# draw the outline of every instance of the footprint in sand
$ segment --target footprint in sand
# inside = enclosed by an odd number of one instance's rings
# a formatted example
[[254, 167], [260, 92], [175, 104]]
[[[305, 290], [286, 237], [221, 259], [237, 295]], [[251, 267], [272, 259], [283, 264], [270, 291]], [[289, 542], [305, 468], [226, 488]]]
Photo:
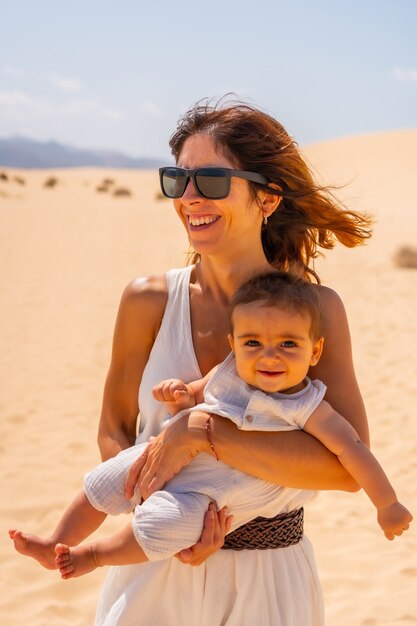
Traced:
[[417, 577], [417, 568], [405, 568], [401, 570], [400, 569], [400, 574], [404, 575], [408, 577]]

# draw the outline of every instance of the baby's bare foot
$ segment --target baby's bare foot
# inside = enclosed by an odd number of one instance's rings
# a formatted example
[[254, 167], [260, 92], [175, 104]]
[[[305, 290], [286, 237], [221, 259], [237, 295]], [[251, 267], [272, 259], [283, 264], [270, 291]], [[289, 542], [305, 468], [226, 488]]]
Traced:
[[10, 538], [13, 540], [15, 548], [20, 554], [29, 556], [35, 559], [44, 567], [48, 569], [56, 569], [57, 567], [55, 562], [54, 543], [50, 540], [41, 538], [37, 536], [23, 533], [20, 530], [12, 529], [8, 531]]
[[96, 569], [99, 565], [96, 559], [94, 547], [91, 545], [83, 545], [75, 547], [71, 547], [60, 543], [55, 546], [55, 560], [56, 566], [59, 570], [63, 579], [78, 577], [91, 572]]

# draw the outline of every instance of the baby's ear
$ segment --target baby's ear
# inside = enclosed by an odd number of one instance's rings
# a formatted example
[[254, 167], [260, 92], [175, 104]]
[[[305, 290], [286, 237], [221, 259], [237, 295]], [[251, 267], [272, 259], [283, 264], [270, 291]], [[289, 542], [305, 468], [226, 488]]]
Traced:
[[232, 351], [234, 352], [234, 342], [233, 335], [229, 333], [228, 336], [229, 343]]
[[315, 366], [318, 362], [321, 356], [323, 349], [324, 341], [324, 337], [322, 337], [316, 341], [313, 345], [313, 349], [311, 358], [310, 362], [310, 366]]

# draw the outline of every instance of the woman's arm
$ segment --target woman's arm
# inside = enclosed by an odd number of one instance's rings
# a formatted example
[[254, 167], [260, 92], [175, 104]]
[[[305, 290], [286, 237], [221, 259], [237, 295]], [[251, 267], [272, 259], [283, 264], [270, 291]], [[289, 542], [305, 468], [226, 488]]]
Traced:
[[369, 447], [369, 432], [365, 408], [355, 374], [352, 353], [352, 348], [349, 328], [344, 306], [338, 294], [329, 288], [319, 286], [319, 290], [321, 298], [323, 312], [322, 316], [323, 334], [325, 338], [323, 353], [318, 364], [309, 371], [310, 378], [316, 378], [322, 380], [327, 386], [326, 399], [332, 407], [346, 419], [358, 433], [362, 441]]
[[111, 362], [105, 385], [98, 435], [98, 443], [103, 460], [113, 457], [121, 450], [130, 446], [135, 442], [139, 409], [138, 402], [138, 391], [144, 369], [161, 322], [167, 299], [165, 276], [158, 276], [134, 281], [128, 285], [122, 296], [115, 327]]
[[[272, 432], [252, 432], [242, 431], [226, 418], [214, 417], [211, 423], [211, 437], [218, 456], [224, 462], [236, 468], [265, 480], [290, 487], [308, 489], [333, 489], [356, 491], [359, 487], [333, 454], [326, 449], [317, 439], [302, 431]], [[366, 444], [369, 440], [365, 410], [353, 369], [350, 335], [344, 307], [340, 299], [334, 291], [324, 287], [318, 287], [322, 299], [323, 313], [323, 333], [325, 337], [325, 347], [320, 362], [310, 373], [312, 378], [320, 378], [329, 387], [326, 398], [352, 425]], [[201, 451], [212, 453], [208, 444], [205, 428], [207, 415], [198, 412], [190, 414], [189, 418], [172, 425], [148, 447], [146, 455], [132, 467], [128, 482], [131, 487], [140, 475], [139, 483], [142, 493], [146, 496], [163, 486], [167, 479], [172, 477], [174, 463], [178, 469], [179, 457], [185, 461]]]
[[[105, 385], [98, 437], [98, 443], [103, 460], [115, 456], [119, 451], [132, 445], [135, 441], [139, 409], [138, 402], [138, 393], [144, 369], [161, 323], [167, 300], [166, 282], [164, 277], [152, 277], [145, 280], [133, 281], [125, 290], [121, 300], [114, 333], [111, 362]], [[213, 503], [206, 514], [201, 539], [196, 545], [182, 551], [178, 556], [180, 561], [198, 566], [223, 545], [225, 535], [229, 530], [232, 519], [224, 508], [218, 512]]]
[[[295, 488], [306, 489], [336, 489], [350, 491], [357, 491], [359, 487], [333, 454], [326, 449], [318, 440], [303, 431], [269, 432], [244, 431], [239, 429], [227, 418], [213, 416], [211, 420], [210, 438], [220, 460], [233, 467], [267, 481]], [[199, 411], [192, 411], [187, 418], [182, 418], [167, 428], [150, 443], [145, 451], [131, 467], [127, 476], [125, 492], [126, 497], [130, 497], [137, 482], [145, 499], [155, 491], [160, 489], [189, 462], [199, 452], [213, 453], [208, 442], [206, 430], [207, 414]]]

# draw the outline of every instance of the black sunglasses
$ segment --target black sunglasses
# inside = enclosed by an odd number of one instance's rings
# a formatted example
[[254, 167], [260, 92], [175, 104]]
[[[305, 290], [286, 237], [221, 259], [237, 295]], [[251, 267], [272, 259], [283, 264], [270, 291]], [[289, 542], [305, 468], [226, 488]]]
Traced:
[[[230, 192], [230, 185], [231, 177], [233, 176], [261, 184], [265, 185], [269, 182], [263, 175], [256, 173], [219, 167], [207, 167], [195, 169], [186, 169], [175, 167], [163, 167], [159, 169], [161, 190], [164, 195], [169, 198], [178, 198], [182, 197], [191, 178], [196, 190], [202, 197], [210, 199], [222, 199], [227, 197]], [[274, 193], [275, 189], [270, 191]]]

